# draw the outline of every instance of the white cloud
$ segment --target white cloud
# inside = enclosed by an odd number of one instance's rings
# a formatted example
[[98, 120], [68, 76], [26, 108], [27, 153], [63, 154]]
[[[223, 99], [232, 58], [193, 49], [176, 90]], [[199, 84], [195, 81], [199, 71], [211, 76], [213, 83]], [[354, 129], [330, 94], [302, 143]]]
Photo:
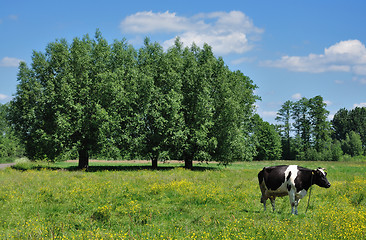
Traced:
[[296, 100], [300, 100], [302, 97], [301, 93], [296, 93], [291, 96], [292, 98], [292, 99]]
[[364, 102], [362, 103], [355, 104], [354, 103], [353, 108], [360, 107], [366, 107], [366, 102]]
[[3, 94], [0, 94], [0, 100], [4, 100], [8, 98], [8, 96]]
[[366, 84], [366, 77], [364, 76], [354, 76], [352, 79], [352, 81], [357, 82], [361, 84]]
[[329, 100], [324, 100], [324, 103], [328, 106], [330, 106], [334, 103]]
[[148, 12], [147, 11], [143, 12], [138, 12], [135, 14], [128, 16], [121, 22], [120, 26], [123, 31], [135, 33], [143, 33], [166, 32], [176, 32], [185, 31], [189, 28], [191, 24], [187, 18], [181, 17], [176, 16], [176, 13], [169, 13], [168, 11], [164, 13], [154, 13], [151, 11]]
[[[243, 53], [248, 51], [253, 48], [249, 43], [247, 38], [245, 34], [238, 32], [234, 32], [226, 34], [218, 34], [214, 32], [203, 33], [197, 32], [186, 32], [180, 35], [180, 40], [187, 46], [191, 45], [194, 42], [197, 46], [203, 46], [204, 42], [212, 46], [214, 52], [220, 54], [239, 53]], [[163, 42], [163, 46], [166, 48], [172, 46], [175, 40], [175, 38]]]
[[328, 121], [332, 121], [334, 117], [335, 114], [329, 114], [327, 118]]
[[168, 11], [163, 13], [155, 13], [151, 11], [149, 12], [139, 12], [125, 18], [120, 25], [122, 31], [125, 32], [141, 34], [156, 33], [165, 33], [174, 34], [174, 37], [164, 42], [163, 45], [166, 49], [173, 44], [177, 34], [186, 46], [190, 46], [193, 42], [199, 46], [201, 46], [206, 43], [213, 47], [213, 51], [218, 54], [241, 53], [248, 51], [253, 47], [252, 41], [257, 40], [259, 35], [264, 31], [254, 25], [252, 20], [243, 13], [239, 11], [203, 13], [190, 17], [182, 17]]
[[18, 67], [20, 62], [24, 60], [9, 57], [5, 57], [0, 60], [0, 67]]
[[272, 61], [273, 60], [262, 62], [262, 65], [272, 67], [289, 69], [290, 71], [315, 73], [328, 72], [351, 72], [358, 75], [366, 75], [366, 46], [358, 40], [348, 40], [346, 41], [341, 41], [325, 49], [323, 54], [310, 54], [307, 56], [283, 56], [281, 59]]
[[261, 116], [268, 117], [276, 117], [277, 116], [277, 112], [275, 111], [261, 111], [260, 114]]
[[362, 84], [366, 84], [366, 78], [362, 78], [358, 80], [360, 81], [359, 82]]

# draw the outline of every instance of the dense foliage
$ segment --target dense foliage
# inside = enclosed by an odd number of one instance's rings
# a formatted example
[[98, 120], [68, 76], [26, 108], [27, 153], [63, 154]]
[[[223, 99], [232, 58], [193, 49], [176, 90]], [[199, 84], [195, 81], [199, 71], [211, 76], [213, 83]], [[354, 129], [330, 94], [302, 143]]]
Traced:
[[275, 126], [263, 121], [254, 111], [255, 101], [260, 98], [254, 94], [256, 86], [251, 79], [239, 71], [230, 71], [221, 58], [216, 58], [207, 44], [200, 48], [194, 44], [190, 47], [183, 47], [178, 37], [173, 46], [165, 51], [160, 44], [151, 42], [147, 37], [141, 49], [135, 49], [124, 40], [109, 44], [97, 30], [94, 39], [87, 36], [73, 39], [71, 44], [63, 39], [48, 44], [44, 52], [34, 52], [30, 66], [22, 62], [19, 67], [17, 91], [12, 101], [8, 104], [0, 106], [0, 161], [11, 160], [23, 153], [32, 160], [55, 160], [79, 158], [79, 168], [88, 167], [89, 158], [116, 159], [150, 159], [154, 168], [158, 166], [158, 161], [172, 159], [184, 160], [186, 168], [191, 168], [193, 161], [216, 161], [225, 165], [233, 161], [281, 159], [320, 160], [341, 160], [343, 153], [351, 157], [363, 155], [366, 151], [366, 108], [357, 107], [351, 110], [341, 109], [336, 113], [332, 121], [327, 120], [329, 113], [321, 96], [285, 102], [279, 110], [276, 119], [280, 124]]
[[10, 104], [9, 118], [20, 140], [24, 144], [26, 155], [31, 159], [56, 159], [64, 157], [79, 157], [79, 168], [87, 167], [90, 156], [101, 156], [114, 159], [119, 158], [129, 159], [136, 158], [151, 159], [154, 168], [159, 160], [170, 159], [185, 159], [186, 167], [191, 168], [193, 160], [204, 161], [216, 160], [224, 164], [234, 161], [251, 160], [255, 152], [250, 141], [250, 120], [253, 115], [255, 101], [259, 98], [252, 93], [256, 87], [251, 80], [238, 71], [234, 72], [230, 71], [222, 59], [214, 56], [210, 46], [206, 45], [201, 49], [193, 44], [191, 48], [183, 48], [178, 38], [174, 46], [166, 51], [157, 43], [151, 43], [149, 39], [145, 40], [144, 46], [137, 50], [122, 40], [109, 45], [98, 30], [93, 39], [88, 36], [77, 38], [70, 44], [64, 39], [48, 44], [45, 52], [33, 52], [31, 67], [22, 62], [19, 68], [17, 92]]
[[23, 149], [21, 145], [16, 137], [12, 128], [11, 128], [6, 120], [6, 116], [8, 111], [8, 104], [0, 104], [0, 163], [3, 162], [12, 162], [17, 157], [21, 157], [23, 154]]
[[266, 122], [261, 119], [259, 115], [256, 114], [253, 118], [253, 138], [255, 142], [256, 150], [256, 154], [254, 159], [259, 160], [277, 160], [281, 159], [282, 147], [281, 142], [281, 138], [276, 130], [275, 126]]
[[327, 119], [329, 112], [325, 109], [326, 105], [320, 95], [309, 99], [303, 98], [295, 102], [290, 101], [286, 101], [278, 112], [276, 119], [280, 123], [278, 126], [282, 141], [282, 159], [319, 160], [338, 161], [344, 153], [353, 157], [364, 154], [365, 144], [362, 140], [366, 133], [366, 127], [365, 123], [366, 115], [366, 108], [356, 108], [348, 112], [346, 109], [341, 109], [335, 114], [334, 118], [330, 123]]
[[[334, 130], [333, 137], [340, 141], [347, 141], [347, 134], [349, 138], [353, 133], [359, 136], [363, 149], [366, 150], [366, 107], [357, 107], [351, 110], [340, 109], [335, 115], [332, 121], [332, 125]], [[357, 155], [357, 151], [355, 153], [349, 155]], [[355, 140], [356, 142], [359, 140]], [[355, 143], [358, 144], [360, 143]]]

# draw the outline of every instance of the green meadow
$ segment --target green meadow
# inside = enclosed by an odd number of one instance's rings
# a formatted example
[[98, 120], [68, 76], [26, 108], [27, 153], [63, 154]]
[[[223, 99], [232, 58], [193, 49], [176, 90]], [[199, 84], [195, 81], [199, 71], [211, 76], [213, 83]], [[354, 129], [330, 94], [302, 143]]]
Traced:
[[[161, 163], [159, 170], [150, 170], [147, 164], [138, 163], [92, 162], [89, 172], [73, 170], [77, 163], [41, 164], [19, 164], [17, 169], [8, 168], [0, 171], [0, 239], [366, 239], [366, 162], [277, 162], [253, 162], [235, 163], [227, 167], [210, 164], [195, 165], [194, 170], [184, 170], [179, 163]], [[264, 213], [256, 174], [265, 166], [291, 163], [311, 168], [324, 167], [328, 169], [328, 179], [332, 185], [328, 190], [313, 185], [309, 209], [305, 212], [309, 194], [300, 203], [298, 216], [291, 215], [288, 197], [277, 198], [277, 211], [273, 213], [270, 207]]]

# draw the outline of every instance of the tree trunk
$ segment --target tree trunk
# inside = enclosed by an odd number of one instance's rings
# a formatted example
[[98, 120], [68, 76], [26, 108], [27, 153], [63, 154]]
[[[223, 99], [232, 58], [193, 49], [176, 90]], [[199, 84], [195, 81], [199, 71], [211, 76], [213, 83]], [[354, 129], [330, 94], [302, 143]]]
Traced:
[[193, 161], [191, 160], [185, 160], [185, 168], [188, 169], [192, 169], [193, 167]]
[[81, 148], [78, 150], [79, 156], [79, 161], [78, 168], [81, 169], [87, 169], [89, 164], [89, 157], [88, 150], [85, 148]]
[[152, 159], [152, 169], [157, 169], [158, 167], [158, 159], [157, 158], [155, 159], [156, 158]]

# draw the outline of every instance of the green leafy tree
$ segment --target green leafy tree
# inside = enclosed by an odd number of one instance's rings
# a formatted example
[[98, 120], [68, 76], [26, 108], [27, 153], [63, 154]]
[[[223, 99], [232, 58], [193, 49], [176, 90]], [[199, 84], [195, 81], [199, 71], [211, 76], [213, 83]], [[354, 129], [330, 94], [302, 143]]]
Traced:
[[281, 137], [275, 129], [274, 125], [269, 124], [269, 123], [262, 120], [258, 115], [254, 115], [254, 136], [256, 140], [257, 144], [256, 149], [257, 147], [257, 154], [255, 157], [256, 160], [277, 160], [281, 158], [282, 151], [281, 146]]
[[309, 116], [311, 120], [312, 130], [312, 137], [314, 144], [315, 149], [319, 152], [321, 152], [325, 147], [326, 143], [330, 140], [330, 124], [327, 120], [329, 113], [330, 112], [325, 109], [326, 105], [322, 97], [320, 96], [316, 96], [314, 97], [309, 99]]
[[94, 39], [90, 39], [87, 35], [83, 39], [75, 38], [70, 46], [64, 39], [47, 45], [46, 53], [34, 52], [32, 59], [32, 69], [28, 68], [25, 63], [21, 63], [18, 76], [19, 83], [16, 95], [11, 104], [10, 118], [26, 148], [27, 155], [32, 159], [43, 158], [55, 159], [65, 151], [76, 148], [79, 156], [79, 168], [88, 168], [90, 152], [100, 148], [100, 141], [103, 136], [102, 132], [106, 126], [109, 118], [107, 108], [110, 104], [106, 101], [102, 102], [100, 100], [105, 90], [105, 84], [109, 69], [109, 47], [106, 40], [102, 38], [98, 30]]
[[183, 61], [182, 94], [183, 94], [182, 107], [185, 127], [184, 131], [186, 140], [183, 145], [183, 150], [182, 154], [186, 168], [191, 168], [193, 160], [204, 161], [211, 161], [211, 156], [210, 152], [216, 147], [217, 141], [215, 137], [209, 135], [214, 123], [212, 118], [213, 114], [212, 98], [210, 92], [212, 69], [211, 65], [214, 59], [210, 48], [206, 44], [204, 50], [199, 49], [194, 43], [191, 48], [185, 48], [183, 52]]
[[216, 64], [215, 75], [213, 83], [213, 96], [214, 108], [213, 121], [214, 119], [213, 133], [217, 140], [217, 145], [214, 156], [216, 161], [226, 164], [236, 161], [247, 161], [253, 159], [255, 150], [252, 148], [251, 139], [249, 135], [251, 131], [250, 124], [254, 109], [253, 110], [254, 102], [259, 98], [253, 94], [253, 90], [256, 88], [251, 79], [245, 76], [240, 72], [231, 72], [228, 68], [224, 66], [223, 60], [219, 58]]
[[65, 39], [48, 44], [45, 52], [33, 52], [31, 67], [21, 62], [19, 70], [17, 92], [10, 105], [9, 119], [25, 148], [27, 156], [32, 159], [57, 159], [67, 155], [79, 155], [79, 168], [87, 168], [90, 156], [100, 156], [114, 159], [119, 157], [128, 158], [142, 157], [151, 159], [155, 169], [159, 160], [175, 158], [183, 158], [187, 168], [191, 168], [193, 160], [205, 161], [216, 160], [226, 164], [232, 161], [251, 159], [254, 150], [250, 140], [250, 120], [253, 114], [254, 102], [259, 98], [252, 93], [256, 87], [251, 80], [240, 72], [231, 72], [221, 58], [217, 59], [207, 44], [201, 49], [194, 45], [190, 48], [183, 48], [178, 38], [173, 46], [165, 52], [161, 46], [146, 39], [144, 46], [137, 51], [124, 40], [109, 45], [98, 30], [93, 39], [86, 35], [82, 39], [76, 38], [69, 45]]
[[341, 141], [346, 139], [346, 135], [353, 131], [358, 134], [361, 138], [362, 144], [364, 151], [366, 148], [366, 107], [357, 107], [351, 110], [344, 109], [340, 109], [334, 116], [333, 120], [331, 122], [333, 130], [333, 138], [337, 139], [337, 140]]
[[366, 107], [356, 107], [350, 111], [350, 117], [351, 131], [353, 131], [357, 133], [361, 138], [362, 144], [365, 151], [366, 153]]
[[[276, 120], [280, 122], [279, 128], [282, 137], [283, 153], [283, 157], [296, 158], [302, 159], [306, 158], [308, 159], [312, 158], [326, 150], [330, 152], [329, 148], [331, 140], [331, 131], [330, 124], [327, 120], [329, 112], [325, 109], [326, 105], [321, 96], [316, 96], [309, 99], [303, 98], [295, 102], [287, 101], [282, 105], [282, 107], [277, 114]], [[290, 133], [293, 129], [295, 136], [291, 137]], [[292, 127], [289, 119], [293, 119]]]
[[303, 98], [299, 100], [293, 104], [292, 113], [292, 117], [294, 121], [293, 126], [294, 126], [296, 135], [298, 135], [301, 140], [300, 144], [303, 151], [306, 151], [306, 149], [310, 148], [311, 144], [311, 121], [309, 115], [309, 101], [308, 99], [303, 97]]
[[337, 139], [339, 141], [344, 140], [346, 137], [347, 132], [350, 130], [350, 123], [349, 119], [348, 110], [344, 108], [341, 109], [337, 111], [337, 112], [334, 116], [331, 122], [332, 123], [333, 133], [333, 138]]
[[292, 159], [291, 148], [291, 135], [290, 137], [291, 129], [291, 113], [293, 105], [293, 101], [286, 101], [282, 106], [280, 110], [277, 112], [276, 121], [280, 122], [280, 123], [279, 127], [282, 140], [282, 147], [283, 151], [282, 152], [282, 158], [285, 159]]
[[184, 73], [183, 64], [184, 64], [183, 55], [183, 44], [181, 43], [178, 37], [175, 42], [174, 46], [168, 49], [165, 55], [166, 67], [166, 71], [164, 75], [166, 83], [163, 83], [162, 87], [164, 88], [169, 87], [165, 90], [167, 94], [168, 111], [170, 117], [168, 121], [169, 131], [167, 132], [167, 136], [169, 140], [170, 154], [169, 153], [170, 158], [176, 159], [180, 159], [183, 153], [182, 146], [186, 140], [185, 127], [182, 100], [183, 102], [182, 81], [182, 77]]
[[103, 96], [100, 101], [108, 103], [108, 107], [109, 119], [108, 124], [103, 132], [106, 135], [102, 138], [102, 142], [101, 157], [107, 156], [113, 159], [120, 158], [128, 159], [140, 157], [139, 148], [142, 141], [142, 137], [143, 116], [144, 106], [142, 97], [143, 91], [146, 87], [144, 84], [142, 76], [138, 70], [138, 65], [137, 52], [132, 46], [127, 44], [125, 39], [121, 41], [116, 41], [111, 45], [110, 58], [110, 65], [108, 74], [105, 78]]
[[334, 161], [339, 161], [341, 158], [343, 154], [343, 152], [341, 146], [341, 142], [337, 140], [335, 140], [331, 146], [331, 153], [332, 155], [331, 160]]
[[14, 132], [7, 120], [7, 117], [9, 109], [9, 104], [0, 104], [0, 162], [3, 162], [12, 161], [17, 157], [21, 157], [23, 153], [23, 149], [19, 141], [14, 134]]
[[[45, 125], [44, 115], [45, 111], [42, 111], [45, 99], [42, 96], [43, 91], [41, 81], [36, 78], [36, 74], [34, 70], [28, 68], [24, 62], [21, 62], [19, 67], [18, 78], [17, 92], [10, 104], [9, 114], [9, 118], [15, 130], [16, 135], [24, 145], [25, 149], [25, 153], [30, 159], [41, 158], [44, 154], [53, 157], [60, 153], [57, 152], [58, 148], [52, 143], [52, 146], [48, 146], [49, 142], [46, 132], [52, 132], [51, 137], [54, 132], [54, 128], [48, 129], [44, 129]], [[33, 59], [40, 58], [36, 53], [33, 53]], [[33, 66], [37, 67], [37, 62], [35, 62]], [[44, 58], [46, 56], [40, 55]]]
[[143, 75], [143, 80], [145, 82], [144, 99], [145, 97], [143, 113], [144, 120], [141, 134], [144, 136], [142, 147], [142, 154], [152, 160], [153, 169], [157, 167], [157, 163], [159, 159], [168, 159], [173, 153], [177, 143], [181, 142], [178, 138], [183, 138], [182, 129], [183, 119], [180, 111], [182, 98], [180, 91], [181, 87], [181, 81], [179, 72], [175, 69], [174, 65], [179, 60], [179, 56], [175, 56], [174, 50], [171, 50], [168, 54], [164, 53], [162, 47], [157, 43], [150, 43], [149, 39], [145, 39], [145, 43], [144, 47], [140, 49], [138, 57], [139, 65], [139, 70]]
[[363, 152], [362, 147], [362, 143], [361, 138], [358, 134], [353, 131], [352, 131], [348, 134], [347, 132], [345, 140], [342, 141], [342, 149], [344, 153], [349, 155], [353, 157], [353, 156], [357, 156], [362, 155]]
[[211, 47], [206, 44], [200, 49], [194, 45], [189, 49], [187, 47], [183, 52], [183, 69], [182, 88], [183, 98], [182, 107], [185, 125], [186, 140], [183, 146], [183, 156], [187, 168], [192, 167], [192, 160], [205, 161], [215, 160], [225, 165], [233, 161], [251, 160], [255, 151], [249, 135], [251, 131], [250, 126], [250, 120], [253, 115], [254, 107], [254, 102], [259, 98], [252, 93], [256, 87], [253, 83], [251, 79], [245, 76], [239, 71], [233, 72], [228, 69], [222, 58], [217, 58], [213, 55]]

